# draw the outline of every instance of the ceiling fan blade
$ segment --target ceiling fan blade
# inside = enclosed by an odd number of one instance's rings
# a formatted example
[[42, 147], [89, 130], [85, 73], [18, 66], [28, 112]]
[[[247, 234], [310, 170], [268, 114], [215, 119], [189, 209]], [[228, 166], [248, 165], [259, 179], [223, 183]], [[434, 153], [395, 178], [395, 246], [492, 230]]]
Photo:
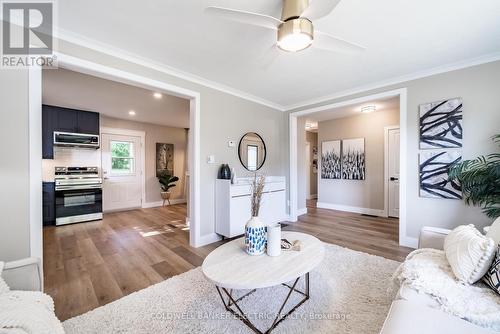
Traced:
[[247, 24], [253, 25], [276, 30], [278, 26], [282, 23], [282, 21], [274, 17], [262, 14], [254, 13], [240, 10], [218, 7], [210, 6], [205, 9], [205, 13], [225, 19]]
[[309, 5], [300, 16], [312, 20], [318, 19], [327, 15], [330, 14], [340, 1], [341, 0], [310, 0]]
[[314, 31], [314, 37], [313, 46], [316, 48], [330, 51], [348, 53], [357, 53], [362, 51], [366, 49], [366, 48], [357, 44], [352, 43], [320, 31]]

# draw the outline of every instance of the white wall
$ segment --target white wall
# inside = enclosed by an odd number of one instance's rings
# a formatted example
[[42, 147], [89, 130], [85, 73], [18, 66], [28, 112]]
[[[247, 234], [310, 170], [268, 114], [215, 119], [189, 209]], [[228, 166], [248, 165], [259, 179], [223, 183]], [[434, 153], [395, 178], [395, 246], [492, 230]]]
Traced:
[[28, 117], [29, 113], [28, 92], [28, 70], [0, 70], [0, 139], [2, 143], [0, 147], [0, 183], [2, 187], [0, 194], [0, 260], [12, 260], [30, 256], [29, 199], [29, 135]]
[[[325, 141], [359, 138], [365, 138], [365, 180], [322, 179], [319, 175], [318, 188], [318, 203], [323, 203], [344, 206], [383, 211], [384, 207], [384, 126], [399, 125], [399, 109], [383, 110], [366, 114], [360, 114], [356, 116], [318, 122], [318, 131], [319, 153], [321, 157], [321, 143]], [[370, 210], [359, 210], [366, 212]]]
[[463, 125], [464, 138], [463, 143], [463, 158], [469, 159], [481, 154], [486, 154], [498, 150], [489, 137], [500, 132], [500, 95], [498, 91], [500, 84], [500, 61], [489, 63], [385, 87], [329, 101], [295, 110], [308, 109], [315, 106], [325, 105], [398, 88], [407, 87], [407, 122], [406, 127], [408, 134], [407, 147], [407, 189], [406, 193], [407, 209], [407, 220], [406, 235], [411, 238], [417, 238], [421, 227], [427, 225], [448, 228], [452, 228], [462, 224], [475, 224], [480, 227], [490, 224], [491, 220], [482, 214], [478, 208], [467, 206], [461, 201], [457, 200], [436, 199], [424, 198], [419, 197], [418, 155], [419, 151], [418, 118], [418, 108], [420, 104], [456, 97], [462, 97], [464, 114]]

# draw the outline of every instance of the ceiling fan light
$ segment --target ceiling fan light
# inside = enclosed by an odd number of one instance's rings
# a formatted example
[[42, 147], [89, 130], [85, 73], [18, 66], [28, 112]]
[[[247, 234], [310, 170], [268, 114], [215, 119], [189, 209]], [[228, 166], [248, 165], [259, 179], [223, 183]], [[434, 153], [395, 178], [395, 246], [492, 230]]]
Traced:
[[277, 44], [279, 48], [285, 51], [294, 52], [300, 51], [306, 49], [312, 44], [313, 40], [313, 27], [311, 22], [306, 19], [299, 18], [295, 19], [289, 20], [281, 24], [278, 30], [278, 39]]

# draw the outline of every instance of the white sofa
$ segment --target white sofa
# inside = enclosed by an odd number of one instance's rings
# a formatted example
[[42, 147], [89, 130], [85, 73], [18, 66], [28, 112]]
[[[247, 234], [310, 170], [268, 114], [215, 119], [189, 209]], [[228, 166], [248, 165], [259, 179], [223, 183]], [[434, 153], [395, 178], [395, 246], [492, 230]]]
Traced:
[[[487, 334], [498, 333], [475, 325], [462, 319], [445, 313], [439, 309], [438, 304], [430, 295], [420, 294], [406, 285], [404, 283], [398, 292], [387, 316], [380, 334], [435, 334]], [[421, 230], [418, 248], [426, 248], [443, 249], [444, 240], [450, 230], [429, 227], [425, 227]]]

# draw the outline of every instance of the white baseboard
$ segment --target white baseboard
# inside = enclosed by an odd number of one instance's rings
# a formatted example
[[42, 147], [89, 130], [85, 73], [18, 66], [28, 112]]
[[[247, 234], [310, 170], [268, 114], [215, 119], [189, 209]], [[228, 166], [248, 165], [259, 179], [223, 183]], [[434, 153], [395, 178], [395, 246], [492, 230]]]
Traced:
[[298, 216], [302, 215], [307, 214], [307, 208], [302, 208], [297, 210], [297, 214]]
[[[149, 202], [143, 203], [142, 208], [147, 208], [160, 207], [163, 205], [163, 201], [159, 201], [155, 202]], [[177, 204], [181, 204], [186, 203], [186, 199], [171, 199], [170, 202], [172, 205]], [[166, 202], [167, 207], [168, 206], [168, 202]]]
[[317, 208], [329, 209], [334, 210], [350, 212], [364, 214], [372, 215], [377, 216], [384, 217], [384, 210], [373, 209], [367, 208], [348, 206], [321, 202], [317, 202]]
[[400, 240], [399, 244], [402, 246], [408, 247], [416, 249], [418, 246], [418, 240], [417, 238], [409, 237], [405, 237], [401, 240]]
[[221, 238], [218, 234], [214, 233], [206, 235], [200, 237], [196, 246], [196, 247], [200, 247], [216, 242], [221, 240]]

